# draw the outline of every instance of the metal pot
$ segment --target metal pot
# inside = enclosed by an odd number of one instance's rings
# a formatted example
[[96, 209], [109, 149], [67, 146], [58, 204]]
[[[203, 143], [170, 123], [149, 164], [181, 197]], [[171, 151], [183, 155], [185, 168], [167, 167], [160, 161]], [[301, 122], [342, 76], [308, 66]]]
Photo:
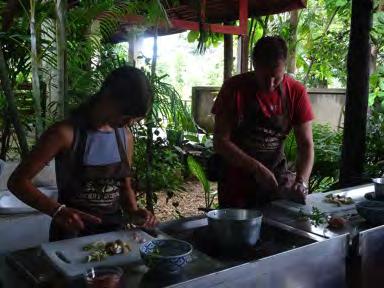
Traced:
[[384, 197], [384, 178], [374, 178], [372, 180], [374, 184], [375, 194], [375, 198], [378, 199], [383, 199]]
[[235, 209], [220, 209], [218, 210], [214, 210], [207, 213], [209, 229], [220, 247], [226, 249], [239, 249], [255, 245], [259, 239], [262, 220], [262, 213], [257, 210]]

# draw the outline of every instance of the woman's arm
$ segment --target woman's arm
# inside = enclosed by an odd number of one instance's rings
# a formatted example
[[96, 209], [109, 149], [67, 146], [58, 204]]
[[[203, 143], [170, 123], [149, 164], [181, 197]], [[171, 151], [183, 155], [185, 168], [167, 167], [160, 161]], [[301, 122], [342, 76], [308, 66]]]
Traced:
[[[147, 210], [138, 208], [135, 191], [132, 188], [131, 181], [131, 177], [127, 177], [122, 181], [121, 186], [121, 190], [120, 190], [122, 201], [123, 210], [124, 210], [131, 214], [136, 215], [146, 220], [143, 226], [147, 227], [151, 227], [157, 224], [157, 221], [153, 214]], [[134, 141], [132, 133], [128, 127], [126, 128], [127, 134], [127, 156], [130, 167], [132, 167], [134, 146]]]
[[[49, 128], [41, 137], [35, 147], [27, 157], [23, 159], [11, 176], [8, 182], [8, 188], [15, 196], [28, 205], [52, 217], [61, 205], [56, 201], [46, 196], [32, 184], [32, 180], [44, 167], [48, 163], [60, 152], [71, 148], [73, 140], [73, 128], [69, 123], [61, 122]], [[102, 222], [99, 218], [77, 210], [68, 207], [63, 209], [56, 215], [54, 220], [61, 225], [69, 230], [74, 231], [80, 230], [84, 228], [84, 222], [98, 223]]]
[[73, 138], [73, 129], [68, 124], [58, 123], [49, 128], [40, 138], [37, 144], [28, 156], [24, 159], [21, 162], [12, 174], [8, 181], [8, 188], [15, 196], [28, 205], [48, 215], [52, 216], [60, 205], [60, 204], [46, 196], [42, 193], [32, 184], [32, 180], [57, 154], [71, 146]]

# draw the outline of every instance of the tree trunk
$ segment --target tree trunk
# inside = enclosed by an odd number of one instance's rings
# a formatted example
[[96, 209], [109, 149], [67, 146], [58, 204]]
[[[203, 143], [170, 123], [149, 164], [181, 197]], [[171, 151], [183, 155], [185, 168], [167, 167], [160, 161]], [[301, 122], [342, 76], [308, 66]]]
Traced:
[[377, 68], [377, 67], [378, 49], [376, 45], [372, 44], [370, 56], [370, 75], [374, 74], [376, 72]]
[[57, 59], [58, 81], [58, 87], [57, 91], [59, 100], [58, 107], [59, 117], [64, 118], [67, 108], [66, 109], [67, 93], [68, 82], [67, 75], [66, 63], [67, 58], [66, 43], [66, 31], [65, 27], [66, 13], [66, 1], [62, 0], [56, 0], [56, 29], [57, 51]]
[[296, 70], [296, 58], [297, 38], [297, 29], [299, 21], [299, 15], [298, 10], [293, 10], [295, 11], [290, 12], [290, 33], [288, 43], [289, 50], [288, 51], [287, 68], [287, 72], [291, 74], [295, 74]]
[[366, 142], [366, 129], [369, 86], [370, 46], [370, 33], [372, 21], [372, 15], [373, 5], [372, 0], [352, 0], [352, 12], [350, 38], [348, 57], [348, 68], [347, 91], [342, 152], [342, 156], [340, 176], [340, 183], [342, 187], [346, 187], [356, 185], [363, 181], [363, 172], [365, 160]]
[[8, 150], [8, 146], [11, 129], [10, 124], [9, 117], [3, 117], [4, 121], [4, 128], [2, 132], [1, 139], [1, 144], [0, 159], [3, 159], [5, 162], [6, 160], [6, 155]]
[[233, 66], [233, 35], [227, 34], [225, 34], [224, 37], [224, 81], [232, 76]]
[[2, 48], [3, 46], [0, 41], [0, 78], [2, 86], [7, 103], [8, 107], [9, 115], [13, 124], [18, 140], [20, 148], [21, 156], [24, 157], [28, 154], [28, 146], [26, 136], [22, 126], [22, 124], [19, 118], [16, 104], [14, 95], [8, 74], [8, 70], [6, 64]]
[[[153, 132], [152, 134], [153, 126], [153, 111], [151, 107], [147, 120], [147, 128], [146, 159], [147, 168], [146, 173], [146, 203], [147, 209], [153, 212], [154, 210], [154, 204], [153, 191], [151, 175], [152, 174], [153, 152]], [[158, 27], [156, 27], [155, 30], [152, 61], [151, 72], [152, 79], [156, 75], [158, 47], [158, 42], [157, 44], [158, 36]], [[153, 79], [152, 84], [153, 86]]]
[[30, 0], [30, 22], [31, 44], [31, 57], [32, 87], [32, 91], [34, 102], [35, 121], [36, 129], [36, 139], [42, 134], [43, 130], [42, 116], [41, 109], [41, 95], [39, 75], [39, 66], [37, 46], [37, 42], [35, 16], [36, 0]]

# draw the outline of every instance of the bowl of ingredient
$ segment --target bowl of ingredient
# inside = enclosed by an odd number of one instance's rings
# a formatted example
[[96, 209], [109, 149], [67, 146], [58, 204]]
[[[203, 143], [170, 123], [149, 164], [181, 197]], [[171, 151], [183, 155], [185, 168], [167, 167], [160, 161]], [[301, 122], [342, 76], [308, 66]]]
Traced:
[[191, 254], [193, 250], [192, 245], [187, 242], [175, 239], [155, 239], [145, 243], [140, 246], [140, 254], [146, 266], [147, 266], [152, 270], [160, 273], [164, 273], [175, 274], [181, 272], [184, 267], [191, 261]]
[[365, 200], [367, 201], [363, 201], [356, 204], [356, 209], [359, 215], [369, 222], [370, 224], [377, 225], [383, 225], [384, 223], [384, 203], [383, 201], [379, 201]]
[[123, 275], [123, 270], [118, 267], [99, 267], [95, 268], [92, 268], [86, 272], [84, 276], [86, 283], [86, 287], [91, 288], [106, 288], [104, 287], [112, 288], [116, 288], [120, 287], [122, 275]]

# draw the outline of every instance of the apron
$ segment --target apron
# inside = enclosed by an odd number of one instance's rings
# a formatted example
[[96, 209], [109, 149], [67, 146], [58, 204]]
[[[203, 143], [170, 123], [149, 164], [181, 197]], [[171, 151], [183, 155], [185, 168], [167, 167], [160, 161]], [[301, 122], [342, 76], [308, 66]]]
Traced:
[[257, 179], [248, 172], [227, 163], [224, 168], [224, 175], [218, 184], [218, 192], [219, 204], [221, 208], [242, 208], [247, 209], [260, 208], [271, 201], [277, 199], [291, 188], [295, 179], [295, 174], [288, 170], [284, 150], [284, 142], [291, 129], [291, 124], [288, 107], [288, 99], [281, 83], [278, 90], [282, 106], [282, 114], [266, 117], [262, 111], [258, 101], [255, 96], [256, 91], [244, 91], [254, 97], [248, 97], [246, 105], [240, 96], [240, 92], [245, 93], [239, 90], [236, 95], [238, 110], [238, 123], [231, 136], [231, 140], [248, 155], [257, 160], [273, 172], [279, 184], [279, 191], [272, 191], [259, 183], [264, 179]]
[[122, 211], [120, 207], [120, 186], [123, 179], [130, 176], [130, 168], [126, 152], [120, 134], [116, 128], [114, 132], [117, 144], [121, 162], [114, 163], [106, 165], [88, 166], [84, 165], [83, 161], [87, 137], [87, 130], [80, 127], [75, 129], [75, 136], [73, 148], [56, 158], [56, 170], [59, 193], [59, 197], [58, 202], [64, 204], [68, 207], [77, 209], [83, 212], [91, 214], [99, 217], [103, 220], [101, 224], [95, 224], [85, 223], [85, 229], [77, 233], [71, 233], [60, 227], [52, 220], [50, 230], [50, 241], [54, 241], [108, 232], [121, 229], [123, 228], [123, 218]]

